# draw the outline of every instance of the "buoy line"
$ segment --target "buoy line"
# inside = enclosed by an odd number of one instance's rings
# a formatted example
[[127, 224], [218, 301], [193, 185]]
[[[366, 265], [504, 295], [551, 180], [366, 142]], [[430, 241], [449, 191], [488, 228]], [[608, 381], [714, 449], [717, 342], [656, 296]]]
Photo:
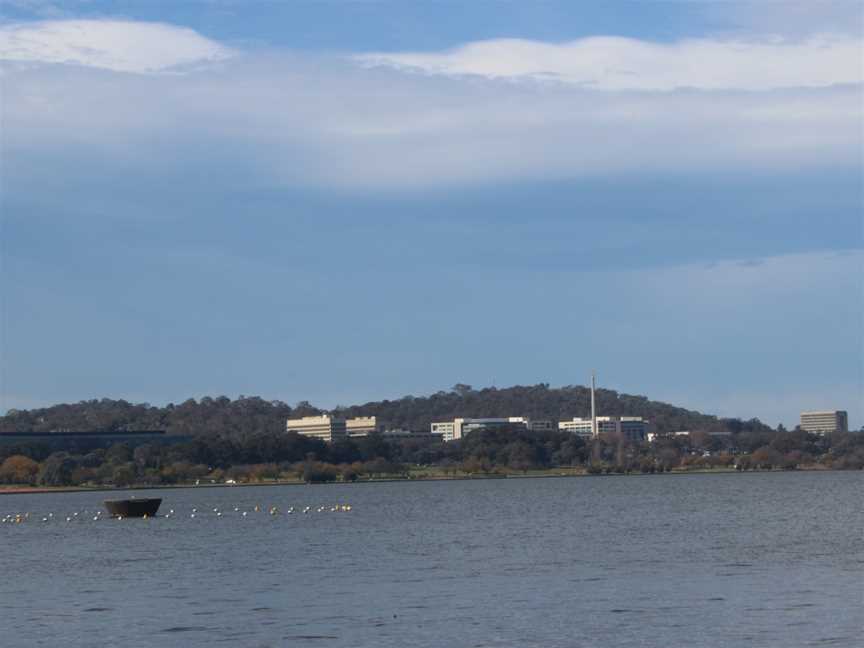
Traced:
[[[24, 524], [28, 522], [37, 522], [41, 524], [82, 522], [91, 521], [97, 522], [106, 519], [124, 520], [130, 518], [122, 516], [111, 516], [103, 513], [102, 509], [89, 509], [85, 508], [63, 515], [56, 515], [53, 511], [46, 514], [35, 514], [31, 512], [18, 512], [5, 514], [0, 519], [0, 524]], [[212, 507], [211, 511], [199, 511], [198, 507], [191, 507], [188, 519], [213, 519], [237, 517], [241, 519], [246, 518], [257, 513], [267, 513], [271, 517], [283, 516], [283, 511], [276, 505], [264, 506], [257, 504], [247, 509], [236, 506], [231, 509], [221, 509], [217, 507]], [[353, 511], [351, 504], [333, 504], [335, 505], [302, 506], [288, 506], [284, 511], [284, 515], [293, 515], [295, 511], [307, 514], [312, 512], [321, 513], [341, 513]], [[131, 518], [144, 520], [153, 519], [172, 519], [179, 516], [177, 511], [172, 508], [162, 515], [149, 516], [145, 514], [139, 518]]]

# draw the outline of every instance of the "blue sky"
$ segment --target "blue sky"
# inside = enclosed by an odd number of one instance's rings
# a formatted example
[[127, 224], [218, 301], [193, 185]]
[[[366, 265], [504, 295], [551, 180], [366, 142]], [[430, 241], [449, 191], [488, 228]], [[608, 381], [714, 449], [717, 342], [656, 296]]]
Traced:
[[594, 367], [603, 386], [717, 414], [795, 425], [800, 409], [847, 408], [854, 428], [864, 424], [864, 342], [861, 7], [856, 3], [660, 2], [570, 3], [202, 2], [6, 2], [0, 10], [2, 213], [0, 411], [103, 396], [159, 403], [206, 395], [251, 395], [332, 406], [443, 390], [454, 384], [583, 384]]

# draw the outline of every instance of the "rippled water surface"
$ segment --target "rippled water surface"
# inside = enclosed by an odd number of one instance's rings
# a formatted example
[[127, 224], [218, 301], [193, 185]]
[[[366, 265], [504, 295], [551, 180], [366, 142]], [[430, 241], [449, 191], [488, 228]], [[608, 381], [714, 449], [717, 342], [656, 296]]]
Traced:
[[[161, 515], [174, 508], [176, 517], [145, 520], [92, 520], [105, 493], [0, 496], [0, 514], [31, 512], [28, 523], [0, 525], [0, 614], [3, 646], [508, 646], [858, 646], [864, 629], [864, 472], [606, 477], [139, 491], [138, 496], [163, 496]], [[329, 512], [334, 504], [351, 504], [351, 512]], [[274, 517], [265, 511], [273, 505], [282, 511]], [[73, 522], [64, 517], [86, 509]]]

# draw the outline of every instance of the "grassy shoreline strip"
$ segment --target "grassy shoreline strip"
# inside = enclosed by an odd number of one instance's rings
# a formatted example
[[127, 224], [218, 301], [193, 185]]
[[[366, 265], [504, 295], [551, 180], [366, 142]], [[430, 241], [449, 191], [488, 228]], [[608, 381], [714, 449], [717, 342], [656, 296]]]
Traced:
[[[592, 475], [583, 470], [562, 471], [561, 469], [551, 469], [546, 471], [529, 471], [525, 473], [503, 473], [450, 475], [429, 472], [403, 477], [369, 478], [348, 482], [337, 481], [316, 483], [314, 485], [331, 484], [352, 484], [398, 482], [456, 481], [507, 479], [564, 478], [577, 477], [616, 477], [655, 476], [650, 473], [635, 472], [625, 473], [608, 473]], [[89, 492], [93, 493], [150, 490], [253, 487], [258, 486], [294, 486], [313, 485], [301, 480], [276, 480], [230, 484], [177, 484], [147, 485], [116, 487], [100, 485], [96, 486], [0, 486], [0, 495], [14, 495]], [[768, 469], [741, 471], [731, 468], [675, 470], [655, 474], [662, 475], [683, 475], [806, 472], [848, 472], [822, 467], [811, 467], [792, 471], [780, 469]]]

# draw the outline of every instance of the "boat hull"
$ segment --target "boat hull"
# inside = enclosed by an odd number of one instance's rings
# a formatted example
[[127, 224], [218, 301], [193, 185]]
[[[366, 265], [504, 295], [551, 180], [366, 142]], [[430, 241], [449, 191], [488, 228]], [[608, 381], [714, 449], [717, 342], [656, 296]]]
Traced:
[[155, 516], [161, 504], [162, 498], [147, 498], [143, 499], [111, 500], [104, 500], [104, 505], [111, 516], [118, 517], [151, 517]]

